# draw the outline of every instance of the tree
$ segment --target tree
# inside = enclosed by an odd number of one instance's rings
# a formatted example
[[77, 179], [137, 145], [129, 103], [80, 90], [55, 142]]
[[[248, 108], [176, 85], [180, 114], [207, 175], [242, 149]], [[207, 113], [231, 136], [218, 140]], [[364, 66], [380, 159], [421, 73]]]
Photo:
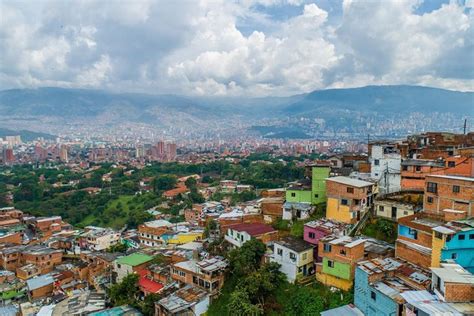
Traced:
[[117, 252], [122, 252], [122, 253], [126, 252], [127, 248], [127, 246], [126, 245], [122, 243], [118, 243], [118, 244], [113, 245], [108, 248], [107, 251], [108, 252], [112, 253]]
[[230, 315], [242, 316], [253, 315], [260, 315], [264, 313], [262, 307], [253, 304], [250, 300], [248, 292], [243, 288], [238, 288], [231, 293], [229, 302], [228, 306], [228, 310]]
[[113, 285], [110, 289], [110, 298], [114, 306], [127, 305], [137, 306], [137, 299], [139, 294], [138, 279], [139, 278], [138, 274], [128, 274], [122, 281], [118, 283]]
[[265, 254], [266, 248], [265, 244], [259, 240], [255, 239], [251, 239], [243, 244], [241, 248], [235, 249], [229, 252], [229, 256], [230, 266], [233, 273], [239, 276], [247, 275], [257, 270], [260, 265], [263, 255]]
[[148, 294], [144, 299], [143, 303], [141, 305], [141, 309], [142, 313], [146, 316], [153, 316], [155, 313], [155, 302], [159, 301], [162, 297], [160, 294]]
[[155, 192], [160, 191], [168, 190], [172, 189], [176, 186], [177, 180], [175, 176], [167, 175], [163, 175], [154, 179], [154, 184], [153, 186], [155, 190]]
[[197, 182], [195, 178], [193, 177], [188, 177], [185, 182], [186, 187], [191, 190], [197, 186]]

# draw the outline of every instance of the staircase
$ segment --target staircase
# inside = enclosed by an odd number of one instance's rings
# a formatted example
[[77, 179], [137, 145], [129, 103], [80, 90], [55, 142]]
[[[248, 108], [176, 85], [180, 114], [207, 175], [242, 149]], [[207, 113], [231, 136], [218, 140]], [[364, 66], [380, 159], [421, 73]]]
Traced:
[[373, 210], [370, 207], [364, 215], [354, 226], [349, 233], [349, 236], [353, 236], [352, 237], [357, 235], [361, 233], [360, 232], [365, 226], [365, 225], [370, 218], [371, 218]]

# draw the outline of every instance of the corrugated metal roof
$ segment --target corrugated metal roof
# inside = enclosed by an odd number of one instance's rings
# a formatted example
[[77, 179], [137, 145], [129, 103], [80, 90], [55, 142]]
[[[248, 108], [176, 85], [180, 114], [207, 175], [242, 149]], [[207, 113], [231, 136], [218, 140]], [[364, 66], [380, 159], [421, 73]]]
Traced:
[[321, 312], [321, 316], [364, 316], [364, 314], [355, 306], [351, 304], [347, 305], [346, 305], [332, 309], [325, 311]]
[[343, 184], [356, 187], [362, 187], [371, 186], [374, 184], [373, 183], [357, 179], [341, 176], [336, 176], [338, 177], [334, 177], [328, 178], [325, 180], [332, 181]]

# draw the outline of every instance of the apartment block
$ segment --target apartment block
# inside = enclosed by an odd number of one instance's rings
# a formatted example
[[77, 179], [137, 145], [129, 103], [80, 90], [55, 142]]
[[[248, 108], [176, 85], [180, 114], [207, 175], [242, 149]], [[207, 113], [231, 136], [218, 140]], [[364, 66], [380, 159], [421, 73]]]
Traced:
[[164, 237], [170, 232], [170, 228], [172, 224], [166, 221], [162, 220], [154, 220], [156, 221], [146, 222], [143, 224], [138, 226], [138, 237], [140, 241], [140, 245], [144, 247], [150, 247], [162, 245], [166, 241]]
[[120, 233], [109, 228], [96, 227], [92, 226], [87, 226], [84, 233], [80, 237], [80, 243], [81, 248], [96, 251], [102, 251], [107, 249], [114, 245], [118, 244], [120, 241]]

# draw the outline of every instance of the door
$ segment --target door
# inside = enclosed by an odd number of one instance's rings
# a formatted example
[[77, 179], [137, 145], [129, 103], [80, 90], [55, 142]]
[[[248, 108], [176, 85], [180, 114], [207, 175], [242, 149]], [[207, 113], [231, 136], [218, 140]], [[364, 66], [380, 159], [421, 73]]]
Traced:
[[392, 207], [391, 210], [391, 215], [392, 219], [396, 219], [397, 217], [397, 209], [396, 207]]

